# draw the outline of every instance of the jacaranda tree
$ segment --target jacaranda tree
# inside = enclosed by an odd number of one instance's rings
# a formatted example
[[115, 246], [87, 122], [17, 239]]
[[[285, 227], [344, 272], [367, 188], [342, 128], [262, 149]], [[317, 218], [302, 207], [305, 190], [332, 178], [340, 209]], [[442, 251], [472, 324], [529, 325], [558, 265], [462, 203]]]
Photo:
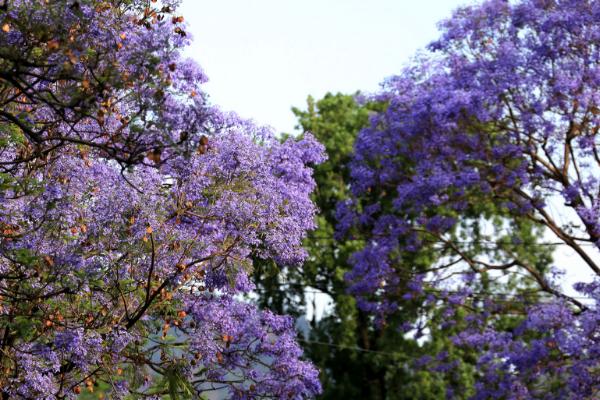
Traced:
[[[363, 308], [377, 314], [381, 323], [398, 310], [399, 299], [418, 298], [423, 304], [449, 308], [445, 324], [452, 323], [452, 315], [468, 310], [467, 326], [452, 340], [480, 351], [475, 399], [595, 399], [600, 395], [600, 287], [597, 280], [576, 285], [582, 299], [566, 295], [560, 279], [536, 254], [535, 238], [517, 234], [529, 225], [577, 253], [568, 269], [579, 263], [600, 279], [600, 267], [596, 255], [600, 234], [600, 157], [598, 152], [600, 121], [600, 2], [591, 0], [492, 0], [458, 10], [441, 25], [442, 37], [430, 45], [431, 54], [421, 56], [400, 75], [389, 79], [375, 100], [388, 103], [386, 111], [378, 114], [357, 138], [351, 169], [353, 200], [339, 206], [340, 232], [351, 235], [360, 232], [367, 235], [367, 244], [352, 256], [353, 269], [347, 277]], [[436, 265], [424, 270], [407, 261], [407, 255], [433, 247], [443, 256]], [[520, 322], [513, 326], [501, 326], [500, 315], [520, 314]], [[530, 283], [515, 283], [514, 276], [524, 277]], [[489, 293], [489, 280], [494, 280], [495, 294]]]
[[309, 134], [300, 141], [279, 142], [271, 133], [209, 105], [200, 85], [207, 80], [198, 65], [180, 55], [189, 40], [182, 17], [176, 14], [177, 1], [108, 0], [4, 1], [0, 8], [0, 377], [0, 392], [3, 399], [64, 399], [99, 390], [109, 393], [110, 398], [198, 398], [206, 392], [220, 391], [230, 398], [310, 398], [320, 391], [317, 370], [302, 360], [291, 320], [240, 301], [240, 295], [252, 289], [249, 278], [253, 258], [272, 260], [283, 265], [299, 265], [305, 255], [300, 245], [307, 229], [312, 229], [315, 209], [309, 197], [314, 185], [309, 164], [323, 161], [323, 149]]

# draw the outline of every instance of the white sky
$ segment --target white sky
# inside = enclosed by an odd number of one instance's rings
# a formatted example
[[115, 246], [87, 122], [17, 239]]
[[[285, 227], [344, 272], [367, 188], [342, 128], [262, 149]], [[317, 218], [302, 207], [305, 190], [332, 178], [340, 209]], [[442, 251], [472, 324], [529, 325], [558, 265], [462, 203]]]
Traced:
[[273, 126], [278, 132], [291, 132], [296, 121], [290, 110], [292, 106], [303, 107], [307, 96], [322, 97], [327, 91], [350, 93], [357, 91], [375, 91], [383, 79], [400, 71], [402, 67], [415, 53], [437, 37], [437, 21], [450, 16], [452, 10], [461, 5], [472, 3], [467, 0], [204, 0], [184, 0], [181, 9], [195, 41], [189, 54], [203, 66], [210, 80], [206, 88], [214, 103], [260, 123]]

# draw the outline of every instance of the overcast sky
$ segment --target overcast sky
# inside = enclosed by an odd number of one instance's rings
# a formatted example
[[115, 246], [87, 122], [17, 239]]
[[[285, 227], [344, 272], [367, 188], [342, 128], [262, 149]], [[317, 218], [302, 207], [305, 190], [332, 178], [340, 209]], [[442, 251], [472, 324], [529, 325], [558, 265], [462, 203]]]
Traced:
[[206, 88], [213, 102], [261, 124], [271, 125], [279, 132], [291, 132], [296, 122], [290, 110], [292, 106], [303, 106], [308, 95], [319, 97], [329, 91], [336, 92], [375, 91], [383, 79], [400, 71], [402, 67], [415, 53], [437, 37], [437, 22], [449, 16], [452, 10], [461, 5], [472, 3], [467, 0], [211, 0], [183, 0], [182, 12], [195, 39], [190, 53], [203, 67], [211, 80]]

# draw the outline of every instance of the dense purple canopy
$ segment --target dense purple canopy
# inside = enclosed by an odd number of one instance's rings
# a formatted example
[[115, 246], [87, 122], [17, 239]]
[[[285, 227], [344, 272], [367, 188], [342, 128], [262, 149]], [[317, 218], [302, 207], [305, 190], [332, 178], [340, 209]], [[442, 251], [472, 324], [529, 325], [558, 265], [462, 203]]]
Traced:
[[182, 17], [175, 14], [176, 2], [118, 1], [55, 1], [10, 1], [0, 13], [0, 144], [0, 327], [1, 331], [0, 388], [3, 398], [44, 399], [71, 398], [98, 385], [116, 399], [132, 394], [144, 398], [160, 398], [168, 393], [194, 397], [218, 389], [233, 398], [307, 398], [320, 392], [317, 370], [302, 360], [291, 319], [260, 310], [242, 301], [242, 295], [253, 288], [249, 279], [253, 257], [298, 266], [305, 256], [300, 242], [311, 227], [316, 209], [308, 197], [314, 187], [310, 165], [324, 160], [323, 148], [310, 136], [280, 142], [271, 132], [208, 105], [201, 85], [206, 79], [198, 65], [180, 55], [189, 40]]
[[[371, 126], [361, 132], [357, 140], [352, 168], [354, 201], [339, 206], [341, 234], [366, 234], [368, 244], [352, 258], [354, 268], [347, 278], [363, 307], [383, 317], [398, 310], [400, 299], [422, 298], [425, 303], [434, 304], [441, 297], [432, 295], [449, 288], [459, 292], [454, 298], [440, 296], [461, 308], [472, 300], [475, 276], [522, 274], [539, 288], [561, 302], [531, 307], [521, 328], [513, 332], [496, 331], [492, 308], [484, 307], [482, 317], [475, 317], [471, 328], [455, 339], [457, 343], [474, 345], [482, 352], [479, 363], [482, 376], [475, 398], [598, 398], [600, 388], [598, 355], [600, 326], [596, 304], [598, 290], [579, 285], [581, 293], [594, 299], [585, 303], [563, 295], [560, 281], [554, 281], [527, 255], [510, 246], [520, 220], [541, 227], [578, 253], [578, 263], [586, 265], [597, 276], [600, 269], [591, 246], [600, 244], [600, 158], [597, 150], [600, 125], [600, 2], [587, 0], [525, 0], [517, 2], [494, 0], [457, 10], [451, 18], [441, 24], [442, 37], [430, 46], [432, 53], [419, 58], [401, 74], [386, 81], [383, 92], [373, 97], [388, 104], [387, 110], [373, 118]], [[493, 241], [494, 251], [482, 252], [472, 240], [482, 225], [490, 224], [493, 214], [507, 221]], [[438, 265], [424, 271], [405, 261], [405, 254], [432, 248], [434, 244], [444, 256]], [[448, 278], [461, 273], [470, 284], [466, 284]], [[560, 208], [567, 220], [556, 219], [555, 209]]]

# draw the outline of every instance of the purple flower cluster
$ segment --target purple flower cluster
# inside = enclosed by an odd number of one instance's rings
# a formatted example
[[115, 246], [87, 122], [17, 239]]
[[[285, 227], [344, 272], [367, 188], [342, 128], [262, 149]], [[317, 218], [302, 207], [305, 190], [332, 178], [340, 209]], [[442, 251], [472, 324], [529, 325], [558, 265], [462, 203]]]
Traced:
[[597, 336], [600, 331], [600, 316], [597, 306], [598, 284], [577, 285], [582, 293], [594, 298], [594, 306], [579, 315], [574, 315], [572, 308], [563, 302], [550, 302], [530, 307], [523, 322], [510, 332], [495, 330], [481, 316], [471, 319], [468, 328], [453, 338], [454, 344], [475, 349], [479, 352], [477, 365], [481, 378], [477, 384], [474, 399], [498, 399], [502, 398], [529, 399], [592, 399], [598, 397], [600, 386], [597, 370], [600, 366], [600, 341]]
[[[251, 305], [240, 302], [228, 296], [204, 296], [194, 299], [189, 299], [187, 305], [190, 311], [190, 338], [188, 358], [197, 359], [198, 370], [189, 370], [202, 384], [202, 388], [206, 390], [223, 387], [223, 383], [232, 382], [227, 386], [228, 398], [237, 399], [247, 399], [266, 396], [300, 399], [310, 397], [320, 390], [318, 371], [309, 363], [297, 360], [303, 352], [295, 340], [296, 334], [292, 317], [280, 317], [268, 311], [259, 311]], [[221, 340], [214, 340], [215, 336]]]

